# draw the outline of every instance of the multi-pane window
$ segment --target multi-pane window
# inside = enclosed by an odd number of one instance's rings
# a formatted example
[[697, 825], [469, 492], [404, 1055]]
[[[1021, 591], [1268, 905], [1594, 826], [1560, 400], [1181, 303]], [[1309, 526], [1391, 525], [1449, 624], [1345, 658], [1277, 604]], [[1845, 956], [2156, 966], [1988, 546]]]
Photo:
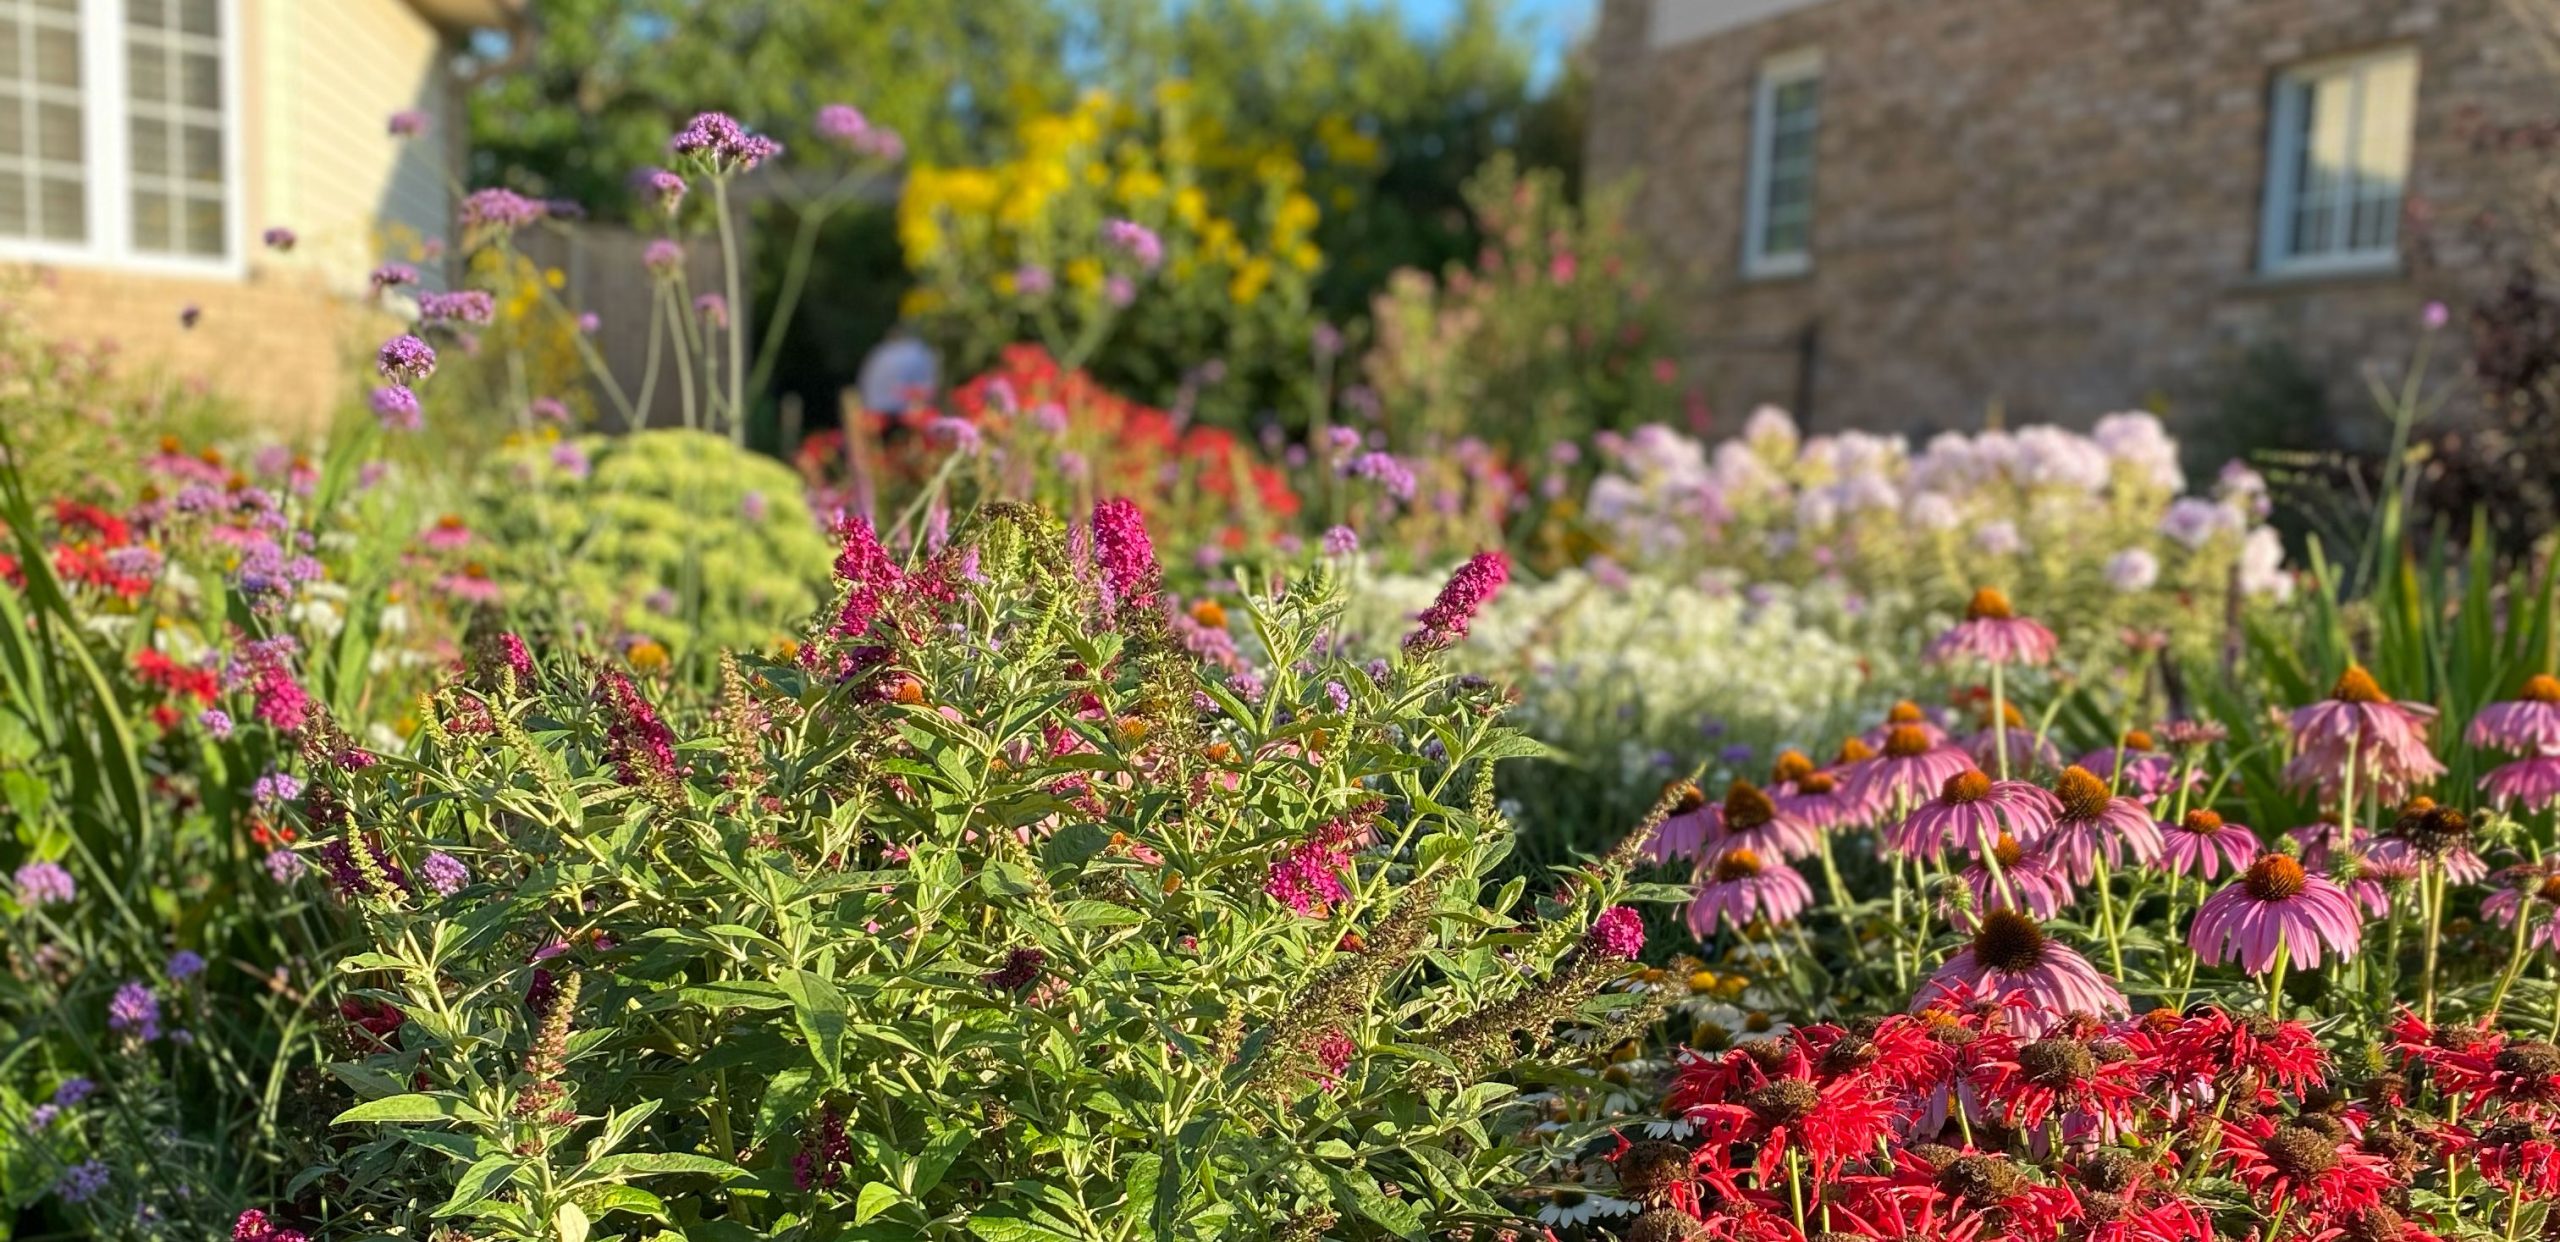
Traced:
[[1747, 275], [1784, 275], [1805, 271], [1810, 265], [1814, 170], [1821, 87], [1819, 56], [1811, 53], [1798, 53], [1770, 61], [1762, 67], [1755, 90], [1745, 222], [1744, 270]]
[[126, 0], [126, 79], [132, 246], [139, 252], [219, 258], [227, 249], [221, 30], [217, 0]]
[[0, 252], [22, 256], [204, 266], [231, 263], [238, 255], [235, 84], [228, 82], [234, 0], [0, 0]]
[[78, 0], [0, 0], [0, 236], [76, 244], [88, 240], [85, 117], [83, 94], [82, 31]]
[[2414, 51], [2397, 49], [2302, 67], [2282, 74], [2275, 85], [2260, 266], [2271, 274], [2388, 268], [2398, 261], [2398, 229], [2409, 170], [2418, 67]]

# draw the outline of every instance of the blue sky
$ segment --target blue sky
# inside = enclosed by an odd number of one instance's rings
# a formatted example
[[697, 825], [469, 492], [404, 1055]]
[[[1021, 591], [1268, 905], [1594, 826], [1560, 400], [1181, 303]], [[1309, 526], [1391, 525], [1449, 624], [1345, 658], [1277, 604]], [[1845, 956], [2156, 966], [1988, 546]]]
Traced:
[[[1541, 84], [1552, 77], [1565, 50], [1593, 19], [1598, 0], [1509, 0], [1514, 20], [1534, 41], [1538, 49], [1537, 76]], [[1385, 0], [1388, 7], [1407, 13], [1417, 24], [1428, 26], [1442, 21], [1459, 8], [1463, 0]]]

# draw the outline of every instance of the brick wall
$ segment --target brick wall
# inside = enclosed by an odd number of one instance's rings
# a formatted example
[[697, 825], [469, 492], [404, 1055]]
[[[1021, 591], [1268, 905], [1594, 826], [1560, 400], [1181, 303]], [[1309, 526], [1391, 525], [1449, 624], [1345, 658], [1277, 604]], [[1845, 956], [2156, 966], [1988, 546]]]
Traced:
[[[2331, 382], [2333, 410], [2363, 410], [2363, 363], [2406, 356], [2425, 300], [2461, 301], [2504, 275], [2467, 235], [2466, 224], [2496, 202], [2512, 171], [2468, 149], [2468, 124], [2560, 113], [2560, 73], [2517, 25], [2507, 0], [1827, 0], [1685, 42], [1652, 39], [1654, 8], [1714, 0], [1606, 0], [1599, 27], [1589, 169], [1595, 181], [1638, 175], [1635, 220], [1672, 273], [1693, 373], [1703, 375], [1712, 408], [1730, 420], [1758, 401], [1787, 402], [1798, 389], [1794, 355], [1745, 344], [1782, 340], [1819, 320], [1813, 423], [1921, 429], [1976, 425], [1995, 407], [2008, 420], [2084, 422], [2111, 409], [2157, 404], [2175, 421], [2208, 418], [2216, 382], [2249, 343], [2279, 338]], [[2286, 66], [2388, 44], [2414, 47], [2420, 63], [2410, 201], [2421, 209], [2404, 225], [2400, 273], [2320, 280], [2263, 278], [2255, 268], [2272, 82]], [[1738, 274], [1753, 82], [1765, 58], [1818, 47], [1824, 64], [1810, 275], [1750, 282]]]

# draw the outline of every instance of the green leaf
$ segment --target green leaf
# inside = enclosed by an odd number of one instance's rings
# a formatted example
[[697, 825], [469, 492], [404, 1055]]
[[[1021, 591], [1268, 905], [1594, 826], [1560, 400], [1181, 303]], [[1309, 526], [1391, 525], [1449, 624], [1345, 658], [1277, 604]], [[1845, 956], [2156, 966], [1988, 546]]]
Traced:
[[814, 1071], [804, 1068], [794, 1068], [775, 1075], [768, 1084], [760, 1102], [753, 1128], [754, 1141], [760, 1145], [783, 1128], [805, 1116], [823, 1094], [824, 1084]]
[[586, 1242], [590, 1228], [589, 1217], [576, 1203], [562, 1203], [556, 1211], [554, 1221], [561, 1242]]
[[1098, 855], [1109, 846], [1110, 832], [1101, 825], [1087, 822], [1071, 824], [1061, 829], [1043, 844], [1041, 852], [1043, 860], [1050, 868], [1062, 868], [1078, 866]]
[[795, 1020], [807, 1042], [812, 1059], [831, 1081], [842, 1083], [842, 1054], [848, 1019], [848, 1005], [843, 995], [829, 979], [809, 971], [801, 970], [787, 972], [774, 982], [791, 1002]]
[[644, 1176], [687, 1174], [709, 1175], [725, 1180], [747, 1176], [747, 1171], [725, 1160], [689, 1153], [630, 1153], [604, 1157], [587, 1167], [587, 1179], [602, 1181]]
[[967, 1226], [970, 1233], [986, 1242], [1077, 1242], [1074, 1235], [1046, 1227], [1014, 1215], [1004, 1214], [1005, 1209], [971, 1216]]
[[664, 1201], [659, 1196], [638, 1187], [616, 1184], [594, 1188], [585, 1194], [599, 1216], [619, 1211], [649, 1217], [663, 1223], [672, 1223]]
[[874, 1181], [864, 1185], [859, 1192], [854, 1210], [853, 1222], [857, 1225], [867, 1223], [899, 1202], [900, 1196], [894, 1188], [884, 1183]]
[[759, 981], [737, 980], [723, 980], [681, 988], [678, 995], [684, 1002], [709, 1008], [738, 1008], [759, 1010], [788, 1008], [793, 1003], [776, 984]]
[[466, 1171], [449, 1199], [432, 1214], [441, 1218], [462, 1214], [483, 1201], [508, 1182], [528, 1164], [524, 1159], [505, 1153], [484, 1156]]
[[1067, 904], [1062, 915], [1065, 925], [1076, 927], [1113, 926], [1133, 926], [1143, 924], [1147, 916], [1141, 911], [1113, 903], [1088, 899], [1078, 899]]
[[333, 1117], [332, 1124], [421, 1122], [459, 1119], [465, 1114], [463, 1102], [445, 1096], [411, 1093], [361, 1103]]

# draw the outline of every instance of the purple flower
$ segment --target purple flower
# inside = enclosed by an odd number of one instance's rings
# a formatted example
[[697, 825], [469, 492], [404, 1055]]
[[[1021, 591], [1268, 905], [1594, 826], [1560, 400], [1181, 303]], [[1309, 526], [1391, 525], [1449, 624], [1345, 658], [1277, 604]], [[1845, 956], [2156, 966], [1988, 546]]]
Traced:
[[173, 982], [183, 981], [203, 972], [207, 965], [206, 960], [199, 954], [191, 950], [182, 949], [173, 953], [165, 962], [164, 973]]
[[681, 269], [686, 258], [682, 246], [673, 240], [661, 238], [653, 241], [643, 250], [642, 260], [644, 267], [654, 275], [663, 278], [671, 276]]
[[19, 903], [30, 908], [71, 903], [76, 898], [77, 885], [71, 874], [58, 863], [48, 860], [39, 860], [22, 865], [14, 874]]
[[288, 885], [307, 871], [307, 865], [300, 854], [290, 849], [281, 848], [271, 851], [263, 860], [263, 866], [278, 885]]
[[1628, 906], [1613, 906], [1598, 915], [1586, 936], [1586, 943], [1595, 954], [1612, 960], [1633, 961], [1640, 953], [1645, 941], [1644, 925], [1640, 914]]
[[159, 1037], [161, 1012], [158, 998], [151, 988], [138, 981], [128, 981], [119, 987], [108, 1007], [108, 1025], [112, 1031], [144, 1043], [151, 1042]]
[[252, 789], [253, 801], [263, 807], [275, 807], [292, 801], [300, 796], [304, 782], [287, 772], [271, 770], [256, 779]]
[[263, 243], [268, 247], [279, 252], [291, 252], [299, 239], [293, 229], [279, 226], [267, 228], [262, 235]]
[[414, 284], [418, 278], [416, 270], [408, 265], [394, 262], [381, 265], [371, 273], [371, 284], [377, 291], [403, 285]]
[[1128, 219], [1114, 219], [1104, 224], [1103, 237], [1106, 244], [1128, 256], [1143, 270], [1152, 271], [1162, 263], [1164, 255], [1162, 240], [1152, 229]]
[[1025, 264], [1018, 268], [1014, 275], [1016, 292], [1026, 297], [1043, 297], [1054, 289], [1054, 279], [1049, 269], [1037, 264]]
[[694, 309], [706, 324], [712, 328], [724, 330], [729, 326], [729, 309], [724, 297], [717, 293], [704, 293], [694, 299]]
[[666, 169], [650, 167], [643, 169], [633, 177], [633, 182], [639, 192], [650, 199], [659, 210], [671, 216], [677, 212], [689, 187], [682, 176]]
[[1335, 525], [1327, 530], [1322, 537], [1321, 547], [1325, 556], [1333, 558], [1347, 557], [1357, 553], [1360, 547], [1359, 535], [1352, 528], [1342, 525]]
[[573, 441], [564, 440], [554, 446], [551, 456], [552, 465], [574, 478], [583, 479], [588, 474], [590, 466], [589, 459], [583, 448]]
[[103, 1192], [111, 1182], [111, 1172], [108, 1166], [99, 1160], [91, 1159], [69, 1167], [56, 1184], [55, 1191], [64, 1201], [75, 1204], [85, 1202]]
[[928, 440], [948, 448], [962, 456], [971, 456], [978, 452], [983, 443], [982, 434], [976, 425], [963, 418], [944, 416], [933, 420], [926, 429]]
[[748, 132], [733, 118], [717, 111], [696, 114], [671, 140], [670, 149], [677, 154], [698, 157], [717, 171], [745, 171], [781, 154], [782, 146], [771, 139]]
[[367, 402], [379, 425], [386, 431], [417, 431], [422, 425], [422, 408], [416, 393], [405, 385], [396, 383], [375, 387]]
[[1375, 480], [1385, 492], [1399, 502], [1411, 502], [1417, 491], [1417, 481], [1411, 470], [1393, 455], [1384, 451], [1371, 451], [1354, 458], [1343, 471], [1350, 477]]
[[2106, 563], [2103, 573], [2110, 587], [2121, 593], [2132, 593], [2146, 590], [2157, 582], [2161, 568], [2156, 557], [2146, 549], [2130, 548], [2119, 552]]
[[1125, 274], [1114, 273], [1107, 278], [1104, 285], [1104, 296], [1108, 304], [1115, 308], [1125, 308], [1134, 302], [1136, 291], [1135, 284]]
[[1352, 704], [1349, 688], [1339, 681], [1328, 681], [1325, 686], [1325, 694], [1336, 712], [1347, 712]]
[[487, 291], [467, 289], [448, 292], [428, 292], [418, 298], [422, 321], [432, 323], [463, 323], [485, 325], [493, 320], [495, 312], [494, 297]]
[[1096, 558], [1100, 562], [1111, 597], [1123, 607], [1147, 608], [1154, 605], [1162, 574], [1142, 514], [1131, 501], [1114, 497], [1095, 504], [1090, 518]]
[[460, 219], [466, 230], [483, 229], [511, 232], [539, 221], [546, 215], [545, 205], [506, 188], [491, 187], [474, 191], [466, 196], [461, 206]]
[[2422, 311], [2422, 321], [2428, 330], [2436, 330], [2445, 327], [2449, 321], [2449, 311], [2445, 304], [2439, 301], [2428, 301]]
[[545, 396], [535, 398], [529, 403], [528, 412], [535, 421], [565, 425], [570, 419], [570, 412], [566, 404], [557, 398]]
[[191, 303], [182, 306], [178, 317], [183, 329], [193, 329], [201, 319], [202, 311], [200, 306]]
[[62, 1108], [76, 1107], [90, 1097], [96, 1090], [96, 1083], [90, 1078], [75, 1076], [63, 1081], [52, 1095], [51, 1102]]
[[1443, 650], [1467, 636], [1473, 618], [1509, 581], [1508, 559], [1500, 550], [1479, 553], [1454, 572], [1433, 603], [1418, 616], [1418, 627], [1404, 638], [1403, 645], [1408, 654], [1426, 655]]
[[432, 128], [432, 119], [427, 113], [416, 110], [401, 110], [390, 115], [388, 122], [388, 132], [391, 136], [408, 138], [424, 136]]
[[592, 335], [600, 329], [601, 323], [599, 315], [592, 311], [580, 313], [577, 319], [578, 330], [582, 333]]
[[2297, 969], [2318, 968], [2326, 951], [2347, 959], [2356, 955], [2360, 947], [2362, 918], [2347, 893], [2325, 877], [2307, 873], [2296, 860], [2281, 854], [2266, 854], [2255, 860], [2240, 879], [2207, 899], [2194, 917], [2189, 934], [2190, 947], [2208, 964], [2236, 960], [2248, 974], [2266, 974], [2274, 965], [2281, 950]]
[[430, 888], [440, 896], [449, 897], [466, 885], [470, 878], [468, 868], [461, 861], [442, 851], [433, 851], [420, 864], [420, 873]]
[[433, 375], [436, 365], [436, 354], [428, 344], [414, 335], [402, 334], [385, 342], [377, 353], [377, 369], [381, 375], [395, 384], [408, 385], [420, 382]]

